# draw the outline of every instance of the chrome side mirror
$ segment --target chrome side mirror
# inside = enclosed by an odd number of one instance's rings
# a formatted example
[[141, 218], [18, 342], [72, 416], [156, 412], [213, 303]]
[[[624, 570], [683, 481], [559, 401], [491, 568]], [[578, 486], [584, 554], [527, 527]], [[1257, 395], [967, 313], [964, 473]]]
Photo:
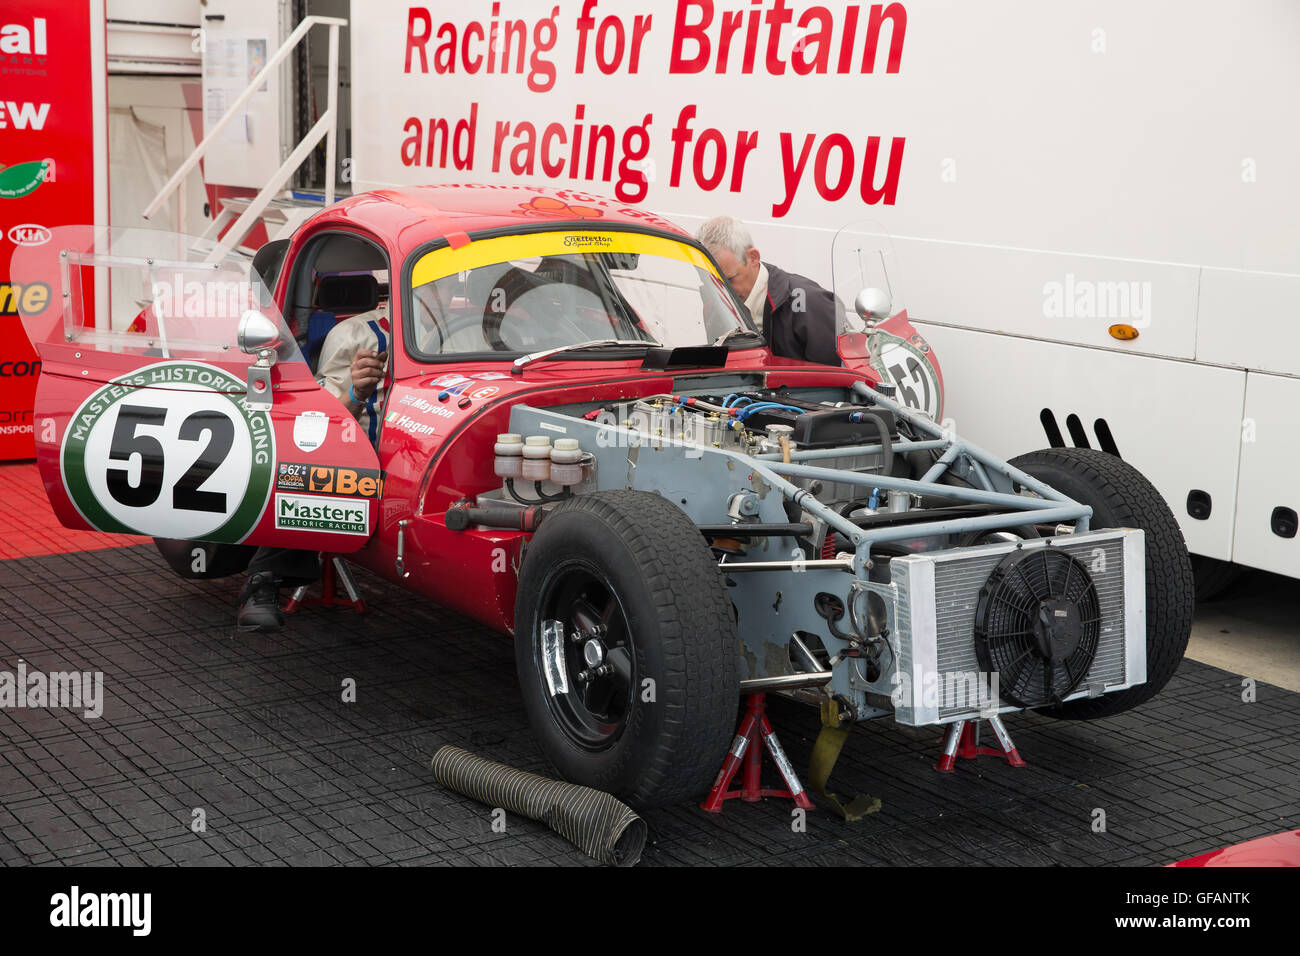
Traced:
[[273, 403], [273, 389], [271, 379], [271, 368], [275, 364], [278, 350], [285, 344], [280, 325], [258, 310], [251, 309], [242, 314], [237, 331], [237, 343], [242, 352], [257, 356], [257, 361], [248, 367], [245, 404], [252, 411], [270, 411]]
[[280, 327], [277, 323], [258, 310], [248, 309], [241, 317], [237, 331], [238, 346], [243, 352], [261, 357], [261, 353], [269, 351], [273, 356], [284, 343]]
[[855, 313], [865, 321], [868, 329], [873, 328], [876, 323], [890, 318], [892, 314], [892, 301], [888, 293], [876, 288], [868, 288], [860, 291], [855, 300], [854, 305]]

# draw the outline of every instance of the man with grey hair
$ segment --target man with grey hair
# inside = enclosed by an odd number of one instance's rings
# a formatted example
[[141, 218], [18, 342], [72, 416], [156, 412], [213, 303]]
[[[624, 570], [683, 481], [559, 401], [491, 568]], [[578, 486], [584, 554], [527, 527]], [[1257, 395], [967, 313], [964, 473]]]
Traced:
[[842, 364], [836, 348], [838, 304], [833, 294], [808, 278], [790, 273], [762, 260], [744, 223], [730, 216], [719, 216], [704, 222], [696, 237], [715, 259], [724, 278], [737, 297], [745, 306], [774, 354], [781, 357], [838, 366]]

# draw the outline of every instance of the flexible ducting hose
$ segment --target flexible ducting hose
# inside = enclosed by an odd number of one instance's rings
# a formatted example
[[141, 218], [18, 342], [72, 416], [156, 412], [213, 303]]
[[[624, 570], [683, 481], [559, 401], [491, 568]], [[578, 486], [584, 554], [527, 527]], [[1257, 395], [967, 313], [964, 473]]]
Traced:
[[633, 866], [639, 859], [647, 837], [646, 823], [632, 810], [610, 794], [587, 787], [566, 783], [516, 769], [478, 756], [458, 747], [444, 746], [435, 753], [431, 765], [435, 780], [442, 786], [492, 807], [498, 807], [545, 824], [589, 855], [606, 865]]

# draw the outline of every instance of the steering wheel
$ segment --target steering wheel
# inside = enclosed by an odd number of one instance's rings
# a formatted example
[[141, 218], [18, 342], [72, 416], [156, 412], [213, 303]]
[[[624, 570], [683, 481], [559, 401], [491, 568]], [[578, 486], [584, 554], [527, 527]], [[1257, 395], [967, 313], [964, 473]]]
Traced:
[[472, 330], [481, 333], [482, 323], [481, 317], [474, 313], [460, 312], [453, 315], [445, 315], [432, 322], [420, 346], [422, 351], [434, 353], [446, 353], [450, 351], [466, 351], [462, 348], [449, 348], [449, 344], [459, 333]]
[[[532, 273], [515, 266], [504, 273], [495, 285], [485, 304], [481, 322], [483, 336], [489, 347], [496, 351], [512, 351], [501, 336], [501, 327], [506, 316], [516, 305], [517, 300], [525, 294], [547, 283]], [[523, 317], [531, 321], [531, 317], [524, 312]], [[516, 314], [522, 311], [516, 308]]]
[[[519, 349], [503, 340], [502, 325], [507, 316], [530, 323], [545, 323], [547, 332], [563, 333], [555, 344], [584, 341], [595, 336], [583, 331], [572, 319], [564, 305], [547, 299], [547, 288], [576, 291], [591, 297], [593, 310], [603, 317], [611, 329], [614, 321], [607, 311], [591, 274], [564, 260], [545, 259], [534, 273], [515, 267], [506, 272], [496, 284], [485, 305], [482, 321], [482, 330], [485, 341], [495, 351], [515, 351]], [[528, 308], [535, 303], [539, 308]]]

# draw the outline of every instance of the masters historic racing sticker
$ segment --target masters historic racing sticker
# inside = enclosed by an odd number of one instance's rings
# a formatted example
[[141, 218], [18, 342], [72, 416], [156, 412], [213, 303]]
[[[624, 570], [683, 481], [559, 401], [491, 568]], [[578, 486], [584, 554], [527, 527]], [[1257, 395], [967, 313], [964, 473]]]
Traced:
[[276, 529], [315, 531], [369, 536], [369, 504], [366, 500], [306, 495], [277, 493], [275, 497], [275, 525]]
[[275, 455], [274, 431], [268, 413], [249, 411], [243, 404], [245, 382], [221, 369], [201, 362], [175, 361], [147, 366], [104, 385], [83, 402], [67, 425], [60, 454], [61, 470], [69, 497], [89, 524], [103, 531], [218, 542], [241, 542], [257, 525], [271, 493]]

